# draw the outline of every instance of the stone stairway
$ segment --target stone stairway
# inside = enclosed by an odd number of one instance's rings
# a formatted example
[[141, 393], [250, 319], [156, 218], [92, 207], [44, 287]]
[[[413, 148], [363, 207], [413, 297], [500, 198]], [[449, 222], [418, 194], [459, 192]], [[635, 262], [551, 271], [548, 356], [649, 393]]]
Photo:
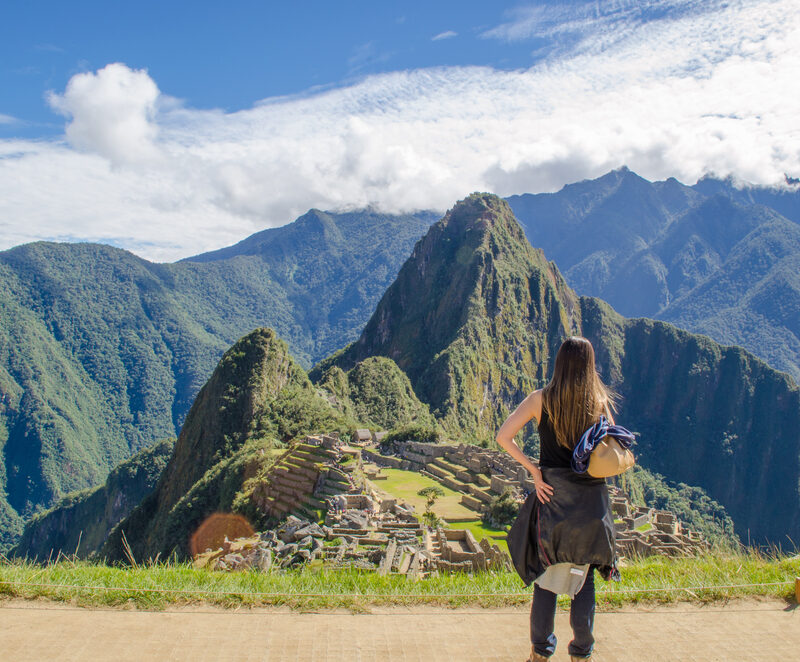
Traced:
[[322, 499], [338, 494], [349, 493], [355, 493], [359, 491], [357, 486], [350, 475], [346, 472], [334, 467], [328, 467], [324, 480], [315, 494]]
[[437, 536], [430, 536], [428, 539], [428, 550], [434, 559], [441, 559], [443, 551], [441, 542]]

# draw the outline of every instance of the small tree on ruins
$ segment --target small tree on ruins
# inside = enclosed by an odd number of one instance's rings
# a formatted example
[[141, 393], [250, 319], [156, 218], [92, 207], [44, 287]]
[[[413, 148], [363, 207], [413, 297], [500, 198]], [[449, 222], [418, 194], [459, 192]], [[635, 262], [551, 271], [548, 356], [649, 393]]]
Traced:
[[440, 521], [438, 516], [432, 510], [435, 503], [438, 498], [445, 495], [444, 491], [439, 486], [428, 486], [418, 491], [418, 495], [424, 497], [426, 500], [426, 509], [422, 517], [424, 523], [428, 526], [432, 528], [438, 525]]
[[483, 524], [492, 528], [500, 529], [512, 524], [516, 518], [520, 508], [520, 504], [516, 501], [510, 488], [506, 488], [503, 493], [494, 497], [491, 501], [487, 510], [482, 517]]

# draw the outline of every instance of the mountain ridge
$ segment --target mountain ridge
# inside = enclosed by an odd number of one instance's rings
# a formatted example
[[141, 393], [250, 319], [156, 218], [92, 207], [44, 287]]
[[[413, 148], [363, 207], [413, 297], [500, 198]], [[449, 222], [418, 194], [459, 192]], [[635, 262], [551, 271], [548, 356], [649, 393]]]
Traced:
[[[800, 391], [791, 379], [739, 347], [724, 347], [707, 338], [656, 320], [623, 318], [602, 300], [576, 295], [566, 284], [556, 267], [531, 247], [505, 201], [489, 194], [474, 194], [451, 209], [422, 238], [377, 307], [358, 340], [312, 369], [312, 378], [332, 365], [345, 367], [368, 356], [387, 355], [405, 369], [419, 398], [428, 404], [448, 432], [488, 443], [504, 418], [530, 391], [547, 383], [558, 347], [565, 336], [582, 333], [593, 341], [602, 375], [623, 397], [618, 420], [644, 435], [637, 450], [645, 466], [686, 484], [702, 487], [728, 510], [738, 531], [750, 531], [753, 540], [776, 542], [800, 529]], [[452, 230], [463, 235], [458, 243]], [[682, 448], [688, 439], [692, 449]]]
[[[303, 232], [291, 227], [280, 230], [284, 251], [279, 255], [234, 256], [220, 261], [153, 264], [126, 251], [101, 244], [57, 244], [43, 241], [0, 252], [0, 531], [0, 546], [9, 546], [22, 529], [23, 520], [70, 492], [101, 484], [112, 467], [158, 439], [175, 436], [196, 395], [227, 348], [244, 334], [267, 323], [290, 342], [301, 364], [307, 365], [344, 344], [353, 325], [372, 308], [427, 220], [412, 217], [371, 214], [367, 220], [352, 212], [342, 227], [336, 260], [306, 249], [292, 258], [292, 245], [302, 245]], [[385, 245], [366, 260], [361, 257], [369, 238]], [[327, 214], [329, 223], [337, 224], [337, 214]]]
[[[267, 324], [288, 340], [301, 365], [308, 366], [354, 339], [431, 219], [431, 215], [384, 216], [373, 210], [343, 214], [310, 210], [306, 222], [323, 240], [311, 251], [301, 224], [259, 232], [211, 260], [198, 255], [176, 264], [152, 264], [120, 249], [97, 244], [54, 244], [40, 241], [0, 253], [0, 547], [11, 543], [21, 530], [24, 519], [69, 492], [102, 483], [111, 467], [155, 440], [174, 435], [214, 365], [230, 344], [253, 328]], [[691, 265], [690, 288], [674, 292], [663, 318], [728, 342], [759, 348], [761, 357], [797, 376], [792, 367], [800, 364], [800, 284], [797, 277], [800, 267], [791, 256], [800, 252], [800, 239], [770, 211], [770, 217], [730, 251], [726, 262], [708, 252], [692, 253], [703, 241], [684, 242], [678, 265]], [[566, 186], [564, 191], [577, 191], [576, 201], [550, 193], [546, 204], [568, 211], [574, 225], [586, 210], [602, 208], [618, 231], [624, 229], [625, 209], [615, 212], [601, 194], [605, 188], [641, 198], [638, 209], [655, 210], [659, 218], [678, 216], [687, 204], [697, 206], [713, 194], [727, 196], [747, 214], [756, 214], [750, 202], [771, 203], [792, 215], [798, 193], [735, 188], [731, 182], [707, 179], [690, 188], [673, 179], [650, 183], [628, 171], [616, 171], [596, 180]], [[714, 288], [756, 272], [748, 249], [767, 265], [763, 276], [724, 308], [719, 304], [727, 294]], [[647, 255], [628, 281], [645, 284], [639, 273], [668, 273], [668, 260]], [[505, 375], [520, 388], [530, 376], [513, 372], [499, 367], [495, 379]], [[613, 263], [611, 254], [585, 259], [587, 268]], [[455, 350], [440, 359], [441, 365], [451, 365]], [[542, 233], [533, 242], [545, 245], [549, 234]], [[495, 356], [498, 366], [514, 364]], [[642, 221], [642, 233], [653, 224]], [[711, 265], [703, 279], [702, 265]]]
[[[797, 382], [800, 377], [800, 325], [792, 315], [782, 314], [778, 306], [762, 306], [758, 311], [748, 304], [726, 307], [715, 282], [724, 282], [738, 265], [728, 263], [729, 256], [755, 253], [750, 265], [761, 268], [757, 255], [760, 249], [753, 234], [756, 228], [782, 222], [790, 224], [790, 231], [779, 238], [784, 253], [800, 254], [796, 228], [800, 222], [800, 189], [774, 190], [753, 187], [737, 189], [730, 180], [705, 179], [691, 188], [673, 179], [651, 183], [624, 167], [597, 179], [564, 186], [558, 193], [512, 196], [508, 200], [528, 237], [559, 265], [567, 281], [579, 294], [604, 298], [625, 316], [659, 318], [731, 344], [743, 345], [778, 369], [789, 372]], [[781, 266], [779, 258], [767, 258], [766, 267], [776, 273], [783, 272], [789, 309], [800, 307], [800, 277], [794, 278]], [[696, 309], [718, 309], [713, 313], [698, 317]], [[756, 293], [735, 291], [747, 300]], [[768, 203], [790, 215], [785, 218]]]

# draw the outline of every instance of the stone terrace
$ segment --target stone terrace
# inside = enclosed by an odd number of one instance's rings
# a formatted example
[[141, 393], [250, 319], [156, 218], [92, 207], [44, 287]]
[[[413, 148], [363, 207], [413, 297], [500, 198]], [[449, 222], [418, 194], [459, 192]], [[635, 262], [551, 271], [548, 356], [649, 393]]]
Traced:
[[[535, 489], [529, 473], [505, 452], [489, 450], [465, 444], [457, 445], [435, 444], [412, 441], [396, 443], [397, 454], [393, 456], [381, 455], [373, 450], [362, 449], [362, 452], [378, 465], [417, 471], [462, 494], [460, 503], [480, 517], [486, 510], [494, 497], [509, 489], [520, 502]], [[671, 556], [693, 556], [709, 548], [709, 544], [700, 533], [690, 530], [671, 512], [633, 505], [617, 487], [609, 486], [617, 534], [617, 549], [620, 557], [645, 556], [655, 554]]]
[[[326, 509], [325, 498], [331, 494], [348, 493], [357, 489], [353, 480], [337, 465], [342, 456], [342, 452], [335, 448], [333, 443], [323, 444], [323, 438], [308, 437], [305, 442], [294, 445], [277, 459], [266, 476], [254, 489], [253, 498], [256, 505], [272, 517], [279, 519], [291, 514], [314, 519], [318, 517], [317, 511]], [[331, 441], [336, 438], [326, 437]]]
[[[471, 531], [456, 527], [466, 519], [452, 518], [446, 521], [454, 527], [429, 530], [420, 524], [413, 508], [378, 488], [381, 466], [417, 471], [461, 494], [461, 504], [476, 514], [469, 521], [480, 518], [494, 497], [509, 489], [519, 502], [535, 489], [528, 473], [505, 453], [466, 445], [431, 444], [413, 441], [395, 443], [396, 455], [380, 455], [376, 445], [354, 448], [332, 435], [310, 436], [281, 455], [254, 491], [255, 504], [277, 520], [287, 518], [303, 533], [300, 540], [284, 540], [289, 547], [304, 540], [307, 551], [290, 549], [290, 554], [262, 533], [258, 546], [261, 556], [254, 555], [243, 566], [264, 565], [266, 552], [284, 555], [281, 565], [318, 559], [335, 566], [348, 565], [385, 573], [421, 574], [436, 570], [471, 572], [489, 568], [511, 567], [509, 556], [486, 538], [478, 542]], [[623, 557], [652, 555], [691, 556], [710, 547], [700, 534], [687, 529], [673, 513], [632, 505], [618, 488], [609, 485], [617, 534], [618, 554]], [[316, 544], [303, 532], [325, 512], [325, 525], [316, 532], [327, 542]], [[234, 552], [224, 557], [214, 551], [221, 567], [241, 564]], [[365, 467], [363, 458], [372, 463]]]

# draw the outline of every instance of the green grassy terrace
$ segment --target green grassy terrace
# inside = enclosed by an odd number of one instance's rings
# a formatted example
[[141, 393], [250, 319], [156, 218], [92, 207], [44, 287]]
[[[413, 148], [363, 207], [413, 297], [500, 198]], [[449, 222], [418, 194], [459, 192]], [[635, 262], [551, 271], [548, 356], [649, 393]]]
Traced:
[[426, 502], [425, 498], [418, 495], [418, 491], [429, 486], [439, 487], [445, 495], [437, 499], [432, 509], [435, 514], [446, 522], [450, 520], [456, 520], [446, 525], [455, 529], [469, 529], [478, 541], [487, 537], [492, 544], [496, 544], [504, 551], [508, 551], [505, 531], [492, 529], [483, 524], [478, 513], [467, 508], [460, 503], [462, 494], [418, 472], [383, 468], [382, 472], [387, 478], [375, 482], [375, 486], [413, 506], [418, 514], [425, 512]]
[[[466, 574], [442, 574], [418, 580], [399, 575], [380, 576], [373, 572], [309, 569], [294, 571], [228, 573], [194, 569], [191, 565], [166, 563], [130, 568], [114, 567], [82, 561], [63, 560], [46, 565], [2, 560], [0, 564], [0, 599], [45, 599], [86, 607], [117, 607], [156, 609], [193, 604], [209, 604], [225, 607], [288, 606], [297, 609], [328, 608], [347, 608], [357, 611], [380, 605], [408, 605], [431, 604], [455, 607], [470, 606], [493, 607], [523, 605], [529, 601], [531, 593], [513, 572]], [[794, 581], [800, 574], [800, 557], [764, 557], [754, 552], [692, 559], [671, 560], [653, 557], [635, 562], [622, 569], [623, 581], [617, 584], [597, 580], [597, 601], [600, 608], [611, 609], [636, 603], [707, 602], [746, 597], [769, 597], [794, 602]]]
[[418, 472], [386, 468], [381, 471], [387, 478], [374, 484], [383, 490], [413, 506], [418, 514], [425, 511], [426, 499], [418, 495], [418, 491], [426, 487], [437, 487], [444, 492], [444, 496], [437, 499], [432, 509], [439, 517], [447, 520], [453, 518], [478, 519], [478, 514], [460, 504], [461, 494]]

